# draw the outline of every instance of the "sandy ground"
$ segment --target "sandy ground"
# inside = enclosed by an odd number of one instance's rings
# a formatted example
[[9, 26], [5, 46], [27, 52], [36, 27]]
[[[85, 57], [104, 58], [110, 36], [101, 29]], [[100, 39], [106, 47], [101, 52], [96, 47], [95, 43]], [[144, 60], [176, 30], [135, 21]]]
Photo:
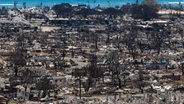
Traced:
[[49, 32], [60, 29], [60, 27], [56, 27], [46, 26], [42, 26], [41, 29], [43, 32]]
[[0, 67], [2, 67], [6, 65], [7, 64], [1, 56], [0, 58]]

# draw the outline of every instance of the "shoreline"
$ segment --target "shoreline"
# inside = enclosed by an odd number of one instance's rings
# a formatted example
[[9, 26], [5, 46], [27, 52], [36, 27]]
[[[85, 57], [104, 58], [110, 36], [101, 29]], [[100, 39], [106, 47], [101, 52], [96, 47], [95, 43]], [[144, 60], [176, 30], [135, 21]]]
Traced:
[[[125, 1], [119, 2], [121, 1], [115, 2], [105, 2], [107, 1], [94, 3], [92, 2], [70, 2], [72, 3], [68, 2], [45, 2], [39, 1], [41, 2], [34, 2], [30, 4], [30, 3], [29, 2], [25, 2], [26, 3], [30, 5], [25, 6], [28, 8], [41, 7], [50, 7], [50, 8], [54, 6], [55, 5], [64, 3], [68, 3], [73, 6], [86, 5], [86, 7], [90, 6], [88, 7], [93, 8], [99, 6], [103, 8], [114, 7], [120, 7], [124, 5], [129, 4], [131, 5], [135, 3], [135, 1], [131, 1], [127, 2]], [[180, 6], [184, 6], [184, 2], [181, 2], [173, 1], [171, 2], [157, 2], [162, 6], [175, 7], [179, 7], [179, 4], [181, 5]], [[3, 3], [0, 2], [0, 8], [4, 7], [9, 8], [14, 8], [14, 4], [13, 2]], [[23, 4], [24, 2], [19, 2], [17, 5], [17, 8], [23, 8]], [[140, 1], [139, 3], [141, 3]]]

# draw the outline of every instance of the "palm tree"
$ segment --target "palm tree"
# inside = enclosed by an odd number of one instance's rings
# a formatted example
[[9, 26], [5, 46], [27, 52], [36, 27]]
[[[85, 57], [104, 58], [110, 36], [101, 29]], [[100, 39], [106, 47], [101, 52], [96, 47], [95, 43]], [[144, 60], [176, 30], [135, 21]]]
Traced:
[[23, 2], [23, 7], [25, 10], [26, 6], [26, 2]]
[[14, 0], [14, 9], [18, 9], [17, 8], [18, 1], [16, 0]]

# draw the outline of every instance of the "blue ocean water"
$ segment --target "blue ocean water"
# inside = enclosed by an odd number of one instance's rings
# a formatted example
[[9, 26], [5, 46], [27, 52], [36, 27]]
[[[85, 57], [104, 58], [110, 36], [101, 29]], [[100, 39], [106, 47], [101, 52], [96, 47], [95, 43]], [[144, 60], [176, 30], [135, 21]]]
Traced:
[[[56, 4], [65, 3], [70, 3], [72, 5], [85, 4], [90, 6], [91, 7], [95, 7], [99, 5], [99, 6], [104, 7], [109, 7], [122, 6], [123, 4], [130, 3], [135, 3], [136, 0], [4, 0], [0, 0], [0, 7], [4, 6], [10, 8], [12, 8], [14, 3], [14, 1], [17, 1], [17, 7], [21, 8], [22, 6], [23, 8], [23, 2], [26, 2], [26, 7], [33, 7], [38, 6], [42, 4], [43, 6], [47, 6], [51, 7]], [[184, 4], [184, 0], [158, 0], [156, 1], [160, 3], [161, 4], [165, 4], [178, 5], [180, 1], [183, 6]], [[139, 2], [142, 2], [142, 0], [139, 0]]]

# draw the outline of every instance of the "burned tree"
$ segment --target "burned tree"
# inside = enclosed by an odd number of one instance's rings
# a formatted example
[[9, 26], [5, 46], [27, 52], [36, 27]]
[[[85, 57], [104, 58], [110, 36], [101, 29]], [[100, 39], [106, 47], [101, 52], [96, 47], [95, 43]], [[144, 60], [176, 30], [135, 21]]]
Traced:
[[161, 47], [162, 49], [164, 45], [167, 39], [168, 40], [170, 41], [170, 36], [171, 32], [169, 28], [170, 27], [166, 27], [164, 28], [160, 26], [155, 24], [154, 26], [155, 28], [152, 32], [151, 34], [152, 38], [152, 48], [157, 50], [158, 55], [159, 54], [161, 50]]
[[55, 89], [56, 87], [56, 85], [52, 84], [51, 79], [49, 77], [45, 76], [44, 76], [40, 78], [36, 84], [36, 89], [40, 90], [39, 91], [39, 96], [37, 97], [40, 97], [40, 92], [43, 91], [43, 95], [42, 93], [41, 97], [45, 97], [45, 96], [50, 94], [50, 91]]
[[23, 35], [19, 35], [21, 36], [17, 37], [17, 43], [15, 47], [15, 50], [14, 51], [10, 53], [10, 60], [12, 64], [13, 68], [14, 66], [15, 72], [15, 76], [17, 76], [18, 72], [18, 68], [21, 67], [25, 66], [26, 64], [26, 57], [27, 53], [25, 49], [24, 45], [23, 41], [24, 43], [24, 36]]
[[133, 23], [132, 23], [129, 28], [129, 33], [124, 36], [124, 40], [123, 40], [126, 45], [128, 50], [129, 50], [129, 54], [131, 55], [134, 60], [137, 54], [137, 49], [138, 49], [137, 45], [137, 41], [138, 31], [137, 27], [133, 26]]
[[157, 13], [160, 7], [155, 0], [143, 0], [142, 4], [138, 5], [140, 4], [137, 4], [133, 5], [131, 12], [132, 13], [132, 17], [136, 19], [150, 20], [154, 18], [157, 18], [159, 15]]
[[114, 52], [109, 53], [109, 55], [107, 56], [109, 56], [106, 61], [107, 66], [109, 71], [110, 74], [111, 72], [111, 79], [113, 84], [115, 85], [116, 84], [116, 80], [115, 79], [119, 80], [118, 81], [118, 85], [120, 89], [122, 86], [121, 82], [122, 84], [121, 76], [121, 69], [119, 61], [119, 57], [118, 53], [114, 51]]
[[62, 17], [60, 16], [65, 17], [69, 17], [72, 13], [72, 6], [70, 4], [66, 3], [61, 3], [63, 4], [58, 4], [53, 6], [52, 8], [55, 12], [57, 16], [58, 17]]
[[26, 60], [24, 56], [25, 56], [23, 52], [21, 51], [23, 50], [17, 50], [14, 52], [10, 53], [10, 59], [12, 63], [15, 70], [15, 76], [19, 75], [18, 74], [18, 68], [23, 66], [26, 65]]

